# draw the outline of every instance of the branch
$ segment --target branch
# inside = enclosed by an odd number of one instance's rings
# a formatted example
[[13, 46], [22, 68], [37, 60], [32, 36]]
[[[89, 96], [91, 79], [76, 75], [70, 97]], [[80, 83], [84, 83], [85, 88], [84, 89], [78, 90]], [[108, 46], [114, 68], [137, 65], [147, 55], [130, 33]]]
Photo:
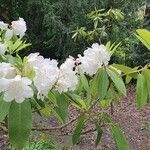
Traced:
[[[80, 134], [82, 135], [89, 134], [87, 133], [95, 132], [97, 130], [95, 129], [90, 129], [85, 131], [84, 131]], [[52, 133], [52, 135], [57, 136], [72, 136], [74, 134], [66, 133], [62, 134], [58, 134]]]
[[49, 131], [58, 130], [62, 129], [66, 127], [77, 120], [78, 119], [80, 115], [71, 120], [67, 123], [61, 126], [54, 127], [48, 128], [32, 128], [33, 131]]

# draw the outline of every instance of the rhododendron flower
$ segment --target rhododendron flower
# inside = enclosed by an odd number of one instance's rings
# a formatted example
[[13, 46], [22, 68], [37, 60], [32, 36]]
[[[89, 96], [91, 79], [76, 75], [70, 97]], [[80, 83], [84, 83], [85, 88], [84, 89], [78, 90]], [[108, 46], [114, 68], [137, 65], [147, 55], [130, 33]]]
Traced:
[[13, 30], [9, 29], [8, 28], [5, 34], [5, 38], [8, 40], [10, 40], [13, 36]]
[[11, 26], [15, 34], [21, 36], [19, 37], [23, 37], [24, 36], [27, 29], [26, 27], [26, 23], [23, 18], [18, 18], [20, 19], [16, 21], [12, 21], [12, 25]]
[[78, 79], [75, 71], [74, 70], [75, 65], [75, 61], [73, 57], [68, 57], [70, 58], [67, 58], [65, 62], [60, 66], [59, 77], [56, 85], [56, 89], [61, 93], [63, 92], [67, 92], [69, 90], [73, 91], [73, 89], [74, 91], [78, 83]]
[[38, 67], [36, 65], [35, 69], [35, 73], [34, 84], [36, 87], [38, 91], [38, 99], [43, 99], [44, 97], [42, 96], [47, 96], [48, 93], [52, 88], [56, 82], [58, 78], [59, 71], [58, 66], [57, 68], [58, 62], [55, 60], [45, 59], [42, 61], [41, 62]]
[[110, 59], [110, 57], [108, 51], [107, 51], [105, 46], [104, 45], [100, 45], [96, 43], [95, 42], [92, 46], [92, 48], [88, 48], [88, 49], [84, 51], [84, 56], [78, 55], [78, 57], [76, 61], [79, 63], [81, 63], [78, 67], [78, 69], [84, 73], [85, 73], [92, 76], [92, 75], [96, 73], [99, 68], [101, 68], [102, 65], [108, 65], [108, 63]]
[[3, 62], [1, 63], [0, 64], [0, 78], [5, 78], [10, 79], [15, 77], [16, 76], [16, 72], [14, 67], [9, 63], [5, 63]]
[[37, 66], [37, 68], [40, 67], [41, 63], [44, 61], [44, 57], [40, 55], [38, 54], [40, 53], [31, 53], [27, 58], [28, 63], [29, 63], [34, 67], [32, 68], [36, 68]]
[[8, 28], [8, 24], [7, 24], [2, 21], [0, 21], [0, 29], [2, 30], [6, 30]]
[[4, 55], [7, 50], [7, 47], [5, 43], [0, 43], [0, 55]]
[[1, 78], [0, 81], [0, 91], [3, 92], [4, 92], [4, 98], [3, 96], [4, 101], [9, 102], [10, 102], [14, 100], [18, 103], [22, 103], [26, 98], [30, 98], [33, 97], [33, 91], [31, 87], [30, 86], [32, 83], [32, 81], [25, 77], [20, 77], [22, 76], [18, 75], [13, 79], [9, 79]]

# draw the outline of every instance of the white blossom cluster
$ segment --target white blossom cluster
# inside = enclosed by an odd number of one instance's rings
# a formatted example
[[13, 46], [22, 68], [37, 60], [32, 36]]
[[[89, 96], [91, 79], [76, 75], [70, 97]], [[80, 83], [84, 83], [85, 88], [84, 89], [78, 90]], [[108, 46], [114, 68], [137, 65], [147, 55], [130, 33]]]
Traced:
[[88, 48], [88, 49], [84, 51], [84, 56], [78, 55], [79, 58], [76, 60], [81, 63], [79, 66], [79, 70], [83, 71], [82, 72], [87, 74], [91, 76], [96, 73], [99, 68], [101, 68], [102, 65], [107, 65], [110, 59], [110, 56], [104, 45], [99, 45], [98, 43], [94, 43], [91, 48]]
[[[5, 32], [5, 37], [6, 41], [11, 39], [13, 36], [14, 35], [19, 36], [21, 38], [25, 35], [26, 29], [27, 31], [26, 23], [23, 18], [18, 18], [20, 19], [16, 21], [12, 21], [11, 24], [12, 25], [7, 24], [2, 21], [0, 21], [0, 30], [1, 32]], [[3, 42], [0, 42], [0, 55], [4, 55], [7, 50], [7, 46], [5, 42], [1, 43]]]
[[[9, 102], [14, 100], [19, 103], [22, 103], [25, 99], [33, 97], [34, 93], [32, 87], [32, 86], [36, 87], [37, 91], [37, 98], [43, 100], [45, 96], [47, 98], [48, 92], [52, 89], [56, 90], [60, 93], [75, 90], [78, 83], [78, 76], [81, 72], [91, 76], [95, 74], [99, 68], [100, 68], [104, 65], [108, 65], [110, 58], [109, 54], [104, 45], [100, 45], [96, 43], [94, 43], [91, 48], [86, 49], [83, 56], [79, 55], [77, 59], [70, 56], [66, 60], [59, 68], [57, 60], [45, 58], [37, 53], [32, 53], [26, 57], [26, 61], [22, 69], [23, 71], [18, 73], [18, 69], [9, 63], [3, 63], [5, 62], [0, 63], [0, 92], [3, 92], [4, 98], [5, 101]], [[20, 17], [19, 21], [12, 21], [12, 29], [8, 29], [16, 33], [16, 35], [23, 36], [26, 30], [26, 26], [23, 19]], [[8, 25], [0, 21], [0, 30], [7, 30]], [[25, 72], [30, 72], [30, 71], [35, 73], [32, 79], [27, 76]]]

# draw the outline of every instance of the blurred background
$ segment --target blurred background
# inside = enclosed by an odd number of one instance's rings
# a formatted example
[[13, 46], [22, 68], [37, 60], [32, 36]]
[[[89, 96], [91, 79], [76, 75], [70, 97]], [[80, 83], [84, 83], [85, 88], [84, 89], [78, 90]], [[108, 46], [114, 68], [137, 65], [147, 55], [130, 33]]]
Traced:
[[24, 39], [33, 44], [32, 46], [21, 54], [23, 56], [28, 54], [32, 52], [38, 52], [46, 57], [54, 58], [61, 62], [70, 55], [75, 56], [80, 53], [80, 54], [88, 47], [93, 43], [97, 42], [105, 44], [109, 41], [118, 43], [121, 42], [120, 46], [117, 49], [112, 58], [112, 62], [119, 63], [131, 66], [139, 65], [143, 65], [150, 62], [150, 54], [140, 42], [136, 39], [134, 34], [136, 29], [143, 28], [150, 29], [150, 4], [149, 0], [0, 0], [0, 20], [9, 23], [14, 20], [16, 20], [20, 17], [24, 18], [27, 24], [27, 33]]

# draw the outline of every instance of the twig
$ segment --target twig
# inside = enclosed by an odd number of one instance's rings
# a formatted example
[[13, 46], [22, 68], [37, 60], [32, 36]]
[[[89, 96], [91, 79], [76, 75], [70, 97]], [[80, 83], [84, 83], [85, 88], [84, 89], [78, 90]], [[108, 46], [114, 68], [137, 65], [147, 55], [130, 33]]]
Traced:
[[31, 112], [34, 113], [43, 109], [44, 108], [39, 108], [41, 109], [36, 109]]
[[[80, 134], [82, 135], [89, 134], [87, 133], [95, 132], [97, 130], [95, 129], [90, 129], [85, 131], [84, 131]], [[69, 133], [59, 134], [52, 133], [52, 135], [57, 136], [72, 136], [74, 134]]]
[[78, 119], [80, 115], [78, 116], [67, 123], [61, 126], [54, 127], [48, 128], [32, 128], [33, 131], [49, 131], [58, 130], [62, 129], [66, 127], [77, 120]]

